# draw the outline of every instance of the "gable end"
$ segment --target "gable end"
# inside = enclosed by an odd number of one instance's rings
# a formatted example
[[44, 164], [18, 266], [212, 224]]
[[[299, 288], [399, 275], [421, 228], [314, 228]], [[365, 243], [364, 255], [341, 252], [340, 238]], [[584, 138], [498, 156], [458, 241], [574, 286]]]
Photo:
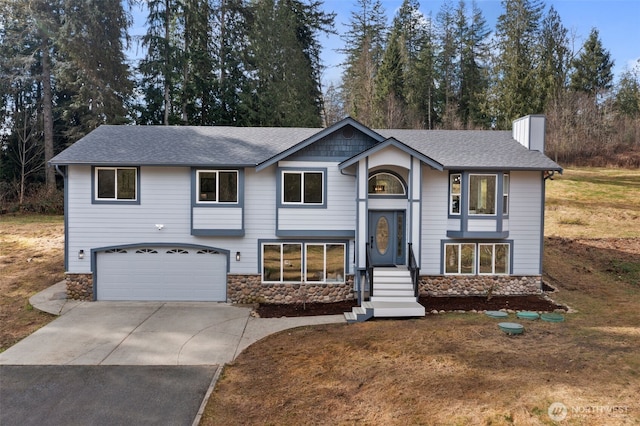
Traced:
[[336, 161], [342, 161], [370, 148], [374, 146], [378, 142], [359, 130], [349, 125], [347, 126], [321, 138], [321, 139], [289, 156], [288, 159], [295, 160]]

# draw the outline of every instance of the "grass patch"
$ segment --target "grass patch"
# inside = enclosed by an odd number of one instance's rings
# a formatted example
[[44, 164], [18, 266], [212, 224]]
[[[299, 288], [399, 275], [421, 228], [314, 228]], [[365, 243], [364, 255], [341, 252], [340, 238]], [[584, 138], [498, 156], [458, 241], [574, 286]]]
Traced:
[[580, 169], [566, 169], [562, 175], [555, 175], [554, 180], [546, 182], [546, 198], [545, 233], [549, 236], [558, 236], [574, 238], [615, 237], [627, 238], [640, 236], [640, 199], [637, 195], [640, 191], [640, 170], [593, 168], [582, 168]]
[[562, 225], [569, 225], [586, 226], [587, 224], [583, 219], [579, 218], [562, 218], [558, 220], [558, 223]]

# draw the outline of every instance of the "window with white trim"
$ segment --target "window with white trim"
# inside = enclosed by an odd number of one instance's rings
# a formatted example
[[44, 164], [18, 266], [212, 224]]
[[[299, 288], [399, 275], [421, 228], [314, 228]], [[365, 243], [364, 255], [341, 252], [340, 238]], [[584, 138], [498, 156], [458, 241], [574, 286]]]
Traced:
[[444, 269], [445, 274], [475, 274], [475, 251], [476, 249], [475, 244], [461, 243], [455, 243], [453, 244], [445, 244]]
[[197, 203], [238, 203], [238, 172], [233, 170], [229, 171], [225, 170], [198, 170], [196, 174]]
[[262, 280], [266, 282], [285, 283], [289, 282], [324, 283], [343, 283], [345, 275], [345, 265], [346, 245], [341, 243], [322, 243], [318, 242], [308, 243], [286, 242], [282, 243], [263, 243], [262, 248]]
[[344, 282], [345, 244], [337, 244], [309, 243], [305, 245], [305, 282]]
[[405, 185], [403, 183], [397, 176], [387, 172], [378, 172], [371, 176], [368, 181], [368, 195], [406, 195]]
[[133, 167], [95, 167], [95, 196], [96, 200], [123, 201], [137, 201], [137, 168]]
[[503, 215], [508, 215], [509, 211], [509, 193], [510, 175], [508, 174], [504, 174], [503, 177]]
[[324, 173], [321, 171], [282, 171], [282, 204], [311, 204], [309, 205], [323, 204], [324, 200]]
[[508, 274], [509, 268], [509, 252], [510, 244], [497, 243], [495, 244], [480, 243], [478, 244], [479, 256], [479, 274], [486, 274], [490, 275], [503, 274]]
[[462, 176], [460, 173], [450, 174], [450, 210], [450, 214], [455, 215], [460, 215], [461, 188], [461, 182]]
[[469, 174], [469, 215], [496, 215], [496, 205], [497, 179], [497, 175], [493, 174]]
[[510, 243], [444, 243], [444, 273], [451, 275], [476, 275], [476, 270], [478, 275], [505, 275], [510, 273]]

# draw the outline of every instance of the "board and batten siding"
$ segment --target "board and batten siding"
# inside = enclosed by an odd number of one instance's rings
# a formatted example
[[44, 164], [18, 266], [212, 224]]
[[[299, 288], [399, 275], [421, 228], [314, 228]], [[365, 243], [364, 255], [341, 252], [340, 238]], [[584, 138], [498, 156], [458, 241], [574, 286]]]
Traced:
[[509, 229], [509, 239], [513, 241], [513, 275], [541, 275], [541, 257], [542, 253], [541, 240], [543, 231], [542, 227], [543, 203], [543, 188], [544, 182], [540, 171], [514, 171], [510, 173]]
[[442, 172], [434, 170], [426, 166], [423, 166], [422, 181], [422, 192], [421, 249], [421, 258], [420, 273], [423, 275], [440, 275], [441, 251], [441, 240], [445, 239], [448, 223], [448, 184], [449, 180], [447, 171]]
[[355, 177], [341, 174], [336, 162], [301, 162], [281, 161], [279, 167], [294, 168], [317, 168], [326, 169], [326, 182], [327, 186], [325, 190], [326, 202], [326, 208], [300, 207], [293, 206], [289, 207], [279, 207], [278, 212], [278, 222], [277, 226], [279, 231], [299, 231], [302, 236], [306, 230], [311, 235], [316, 235], [318, 231], [355, 231], [356, 226], [355, 183]]

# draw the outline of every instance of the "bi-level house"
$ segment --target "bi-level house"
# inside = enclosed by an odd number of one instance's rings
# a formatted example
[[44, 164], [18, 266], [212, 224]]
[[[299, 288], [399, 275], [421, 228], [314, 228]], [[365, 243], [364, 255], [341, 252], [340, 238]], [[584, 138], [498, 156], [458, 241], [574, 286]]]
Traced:
[[544, 155], [544, 116], [526, 116], [514, 122], [513, 131], [372, 130], [349, 117], [327, 128], [243, 128], [233, 127], [101, 126], [55, 157], [51, 163], [65, 179], [65, 261], [68, 296], [90, 300], [224, 301], [236, 303], [358, 300], [363, 307], [348, 315], [350, 320], [403, 314], [396, 307], [402, 306], [406, 315], [424, 315], [424, 309], [415, 302], [418, 294], [443, 295], [528, 294], [541, 292], [545, 180], [562, 168]]

